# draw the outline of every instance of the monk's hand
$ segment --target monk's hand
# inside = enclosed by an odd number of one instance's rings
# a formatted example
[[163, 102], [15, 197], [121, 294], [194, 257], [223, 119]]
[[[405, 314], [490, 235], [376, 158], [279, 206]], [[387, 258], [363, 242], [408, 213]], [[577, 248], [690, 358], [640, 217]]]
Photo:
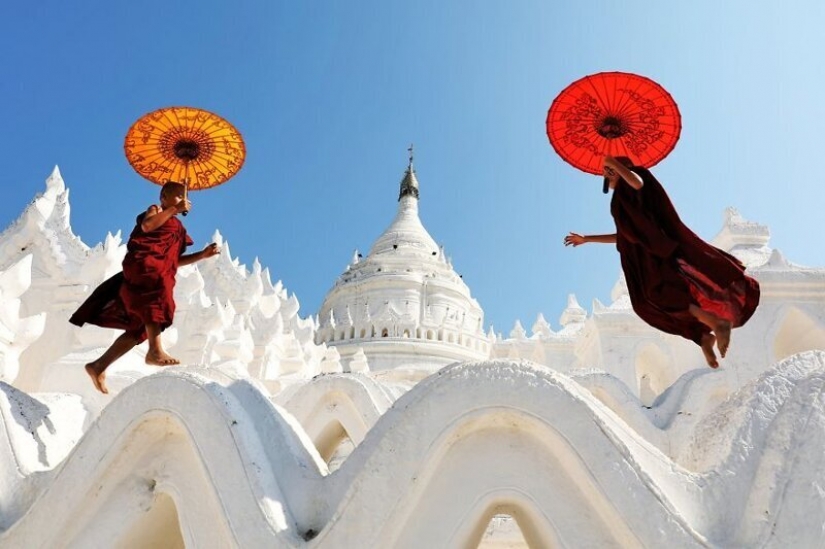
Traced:
[[187, 199], [182, 199], [174, 206], [176, 214], [190, 211], [192, 203]]
[[607, 176], [612, 176], [616, 175], [615, 166], [617, 162], [615, 158], [606, 154], [603, 158], [603, 174]]
[[203, 249], [202, 254], [202, 258], [208, 258], [220, 254], [220, 250], [219, 246], [215, 243], [210, 243]]
[[586, 237], [582, 235], [576, 233], [570, 232], [564, 239], [564, 246], [571, 246], [576, 247], [583, 244], [587, 242]]

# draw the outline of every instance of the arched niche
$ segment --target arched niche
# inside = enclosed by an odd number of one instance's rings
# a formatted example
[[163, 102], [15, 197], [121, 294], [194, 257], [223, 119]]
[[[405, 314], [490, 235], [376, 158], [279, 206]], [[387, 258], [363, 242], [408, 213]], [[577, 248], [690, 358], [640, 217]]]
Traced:
[[796, 307], [790, 307], [782, 319], [775, 333], [773, 344], [774, 361], [780, 361], [794, 354], [806, 351], [820, 349], [825, 350], [825, 326], [802, 310]]
[[644, 406], [651, 406], [657, 397], [669, 387], [673, 381], [671, 362], [667, 354], [657, 345], [653, 343], [645, 343], [636, 351], [635, 366], [638, 396]]
[[[514, 515], [521, 517], [522, 522], [525, 522], [524, 514], [509, 508], [500, 508], [493, 511], [496, 513], [489, 518], [477, 546], [480, 549], [521, 548], [527, 548], [531, 546], [526, 539], [518, 519]], [[478, 535], [478, 529], [474, 534]], [[486, 517], [481, 522], [482, 525]]]
[[141, 515], [139, 519], [124, 529], [116, 546], [121, 547], [164, 547], [172, 549], [184, 549], [185, 545], [181, 530], [179, 517], [175, 503], [171, 497], [165, 493], [157, 492], [148, 510]]
[[347, 431], [339, 421], [333, 420], [328, 423], [322, 430], [316, 438], [316, 447], [322, 458], [330, 467], [330, 471], [338, 468], [343, 461], [352, 451], [356, 447]]

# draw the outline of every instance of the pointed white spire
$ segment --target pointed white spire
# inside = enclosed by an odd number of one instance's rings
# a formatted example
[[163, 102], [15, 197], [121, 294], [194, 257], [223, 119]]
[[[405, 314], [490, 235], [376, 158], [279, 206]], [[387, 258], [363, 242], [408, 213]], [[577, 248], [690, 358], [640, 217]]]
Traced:
[[520, 320], [516, 320], [515, 324], [513, 328], [510, 333], [510, 338], [522, 340], [520, 339], [526, 339], [526, 332], [521, 323]]
[[775, 248], [773, 249], [766, 265], [766, 267], [774, 269], [781, 269], [788, 268], [790, 265], [789, 261], [786, 259], [780, 250]]
[[614, 285], [611, 291], [611, 299], [615, 302], [621, 298], [629, 295], [625, 276], [623, 271], [621, 271], [618, 280]]
[[233, 260], [231, 253], [230, 246], [228, 240], [223, 240], [222, 244], [219, 244], [221, 251], [218, 257], [221, 262], [227, 265], [235, 266], [237, 262], [238, 263], [237, 259]]
[[385, 253], [395, 255], [402, 252], [420, 256], [429, 256], [437, 249], [437, 245], [422, 224], [418, 214], [418, 183], [410, 166], [401, 185], [397, 214], [391, 224], [375, 242], [368, 253], [370, 257]]
[[56, 165], [46, 181], [47, 193], [51, 192], [56, 195], [66, 191], [65, 184], [63, 179], [58, 165]]
[[[567, 307], [563, 312], [560, 318], [560, 323], [562, 326], [566, 326], [571, 323], [583, 323], [586, 319], [586, 312], [579, 304], [576, 298], [575, 294], [569, 294]], [[596, 304], [599, 300], [594, 300], [594, 311], [596, 308]]]
[[351, 265], [355, 265], [359, 263], [361, 258], [361, 254], [359, 252], [357, 248], [354, 251], [353, 256], [350, 263]]
[[351, 360], [349, 366], [350, 372], [355, 373], [365, 373], [369, 372], [368, 360], [362, 348], [358, 347]]
[[445, 251], [443, 245], [440, 245], [438, 251], [438, 259], [441, 263], [446, 264], [447, 264], [447, 260]]
[[266, 294], [272, 293], [276, 293], [272, 284], [271, 279], [271, 275], [270, 271], [268, 267], [262, 269], [261, 276], [262, 282], [264, 286], [264, 290]]
[[282, 314], [285, 320], [290, 319], [296, 315], [300, 307], [297, 297], [294, 293], [282, 304]]
[[531, 329], [532, 333], [534, 337], [543, 338], [549, 337], [553, 333], [548, 323], [542, 313], [539, 313], [536, 320]]
[[321, 373], [329, 374], [342, 372], [340, 360], [341, 359], [339, 351], [334, 347], [328, 347], [326, 350], [320, 365]]
[[724, 211], [724, 220], [722, 228], [712, 241], [715, 246], [730, 252], [736, 248], [760, 248], [768, 245], [770, 238], [770, 231], [768, 226], [746, 220], [735, 208], [729, 207]]
[[328, 312], [327, 318], [326, 319], [325, 326], [327, 326], [334, 329], [335, 328], [337, 323], [336, 322], [333, 310], [331, 308]]
[[103, 249], [107, 251], [115, 249], [119, 247], [122, 241], [122, 233], [119, 229], [114, 235], [110, 232], [108, 232], [104, 240], [103, 245]]

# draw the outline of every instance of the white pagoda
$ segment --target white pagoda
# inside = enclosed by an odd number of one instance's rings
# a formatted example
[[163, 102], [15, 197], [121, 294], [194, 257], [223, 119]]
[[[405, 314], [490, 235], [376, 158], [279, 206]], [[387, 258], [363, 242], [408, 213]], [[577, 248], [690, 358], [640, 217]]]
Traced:
[[0, 238], [0, 547], [317, 547], [321, 548], [446, 547], [825, 547], [825, 269], [798, 266], [769, 246], [769, 230], [729, 209], [714, 243], [740, 258], [763, 288], [760, 307], [746, 326], [734, 332], [734, 343], [720, 370], [709, 370], [694, 344], [653, 330], [634, 315], [620, 277], [608, 305], [595, 301], [588, 310], [572, 295], [555, 328], [542, 313], [532, 324], [516, 320], [508, 338], [484, 329], [483, 310], [418, 217], [419, 185], [411, 159], [401, 182], [396, 216], [363, 258], [358, 252], [329, 291], [317, 315], [301, 317], [298, 300], [255, 259], [249, 268], [234, 257], [218, 232], [222, 255], [178, 271], [176, 323], [162, 335], [166, 345], [185, 365], [161, 369], [144, 365], [145, 343], [106, 371], [111, 395], [97, 394], [83, 368], [115, 339], [116, 331], [69, 325], [68, 316], [100, 282], [119, 270], [126, 249], [119, 233], [90, 248], [72, 233], [67, 189], [57, 168], [45, 188]]

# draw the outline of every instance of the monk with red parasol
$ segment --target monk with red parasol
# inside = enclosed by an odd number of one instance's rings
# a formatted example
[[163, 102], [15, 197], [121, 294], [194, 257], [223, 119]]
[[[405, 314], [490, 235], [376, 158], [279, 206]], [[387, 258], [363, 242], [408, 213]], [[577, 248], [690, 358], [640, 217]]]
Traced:
[[152, 205], [137, 217], [136, 225], [129, 238], [122, 271], [101, 284], [71, 317], [70, 322], [79, 326], [88, 323], [124, 331], [101, 357], [84, 367], [99, 392], [108, 393], [105, 382], [105, 371], [112, 363], [138, 344], [148, 339], [149, 347], [145, 359], [148, 365], [165, 366], [179, 364], [179, 360], [166, 353], [161, 342], [161, 332], [172, 324], [175, 308], [173, 295], [177, 268], [221, 253], [216, 244], [209, 244], [200, 252], [185, 254], [185, 248], [193, 244], [177, 215], [187, 215], [192, 205], [187, 196], [189, 187], [196, 189], [206, 188], [225, 182], [239, 170], [243, 163], [245, 150], [241, 137], [231, 125], [221, 118], [209, 112], [185, 107], [173, 107], [152, 112], [141, 118], [130, 128], [125, 141], [126, 158], [138, 172], [151, 181], [162, 185], [159, 205]]
[[699, 344], [710, 367], [719, 367], [714, 347], [725, 357], [730, 341], [731, 329], [743, 325], [752, 315], [759, 302], [760, 290], [757, 281], [745, 275], [745, 266], [733, 256], [704, 242], [682, 222], [664, 189], [647, 168], [656, 164], [672, 150], [678, 139], [681, 128], [678, 108], [668, 93], [656, 83], [637, 75], [614, 72], [588, 76], [570, 85], [554, 101], [548, 113], [547, 130], [550, 142], [562, 158], [583, 171], [604, 176], [603, 192], [613, 191], [610, 210], [616, 225], [615, 234], [585, 236], [572, 232], [563, 239], [566, 246], [578, 246], [588, 242], [616, 244], [634, 311], [650, 325], [665, 332], [682, 336]]

